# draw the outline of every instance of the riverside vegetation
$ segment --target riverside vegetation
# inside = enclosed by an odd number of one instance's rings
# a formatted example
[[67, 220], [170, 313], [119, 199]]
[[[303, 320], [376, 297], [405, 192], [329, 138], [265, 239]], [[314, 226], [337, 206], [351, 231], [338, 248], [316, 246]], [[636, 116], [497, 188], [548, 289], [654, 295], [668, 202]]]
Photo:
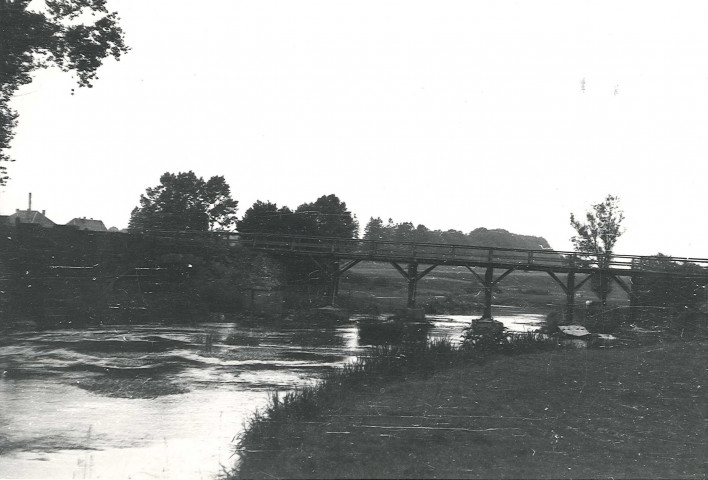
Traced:
[[[274, 393], [267, 408], [255, 414], [238, 441], [239, 465], [227, 475], [234, 478], [556, 478], [618, 476], [699, 478], [706, 474], [708, 431], [705, 427], [708, 405], [704, 391], [708, 378], [705, 349], [708, 345], [704, 317], [702, 327], [689, 331], [667, 324], [664, 329], [623, 328], [611, 344], [595, 338], [586, 349], [564, 346], [557, 337], [534, 334], [493, 336], [482, 340], [469, 336], [457, 347], [447, 341], [381, 347], [343, 369], [334, 371], [319, 384], [282, 395]], [[645, 327], [658, 319], [643, 317]]]

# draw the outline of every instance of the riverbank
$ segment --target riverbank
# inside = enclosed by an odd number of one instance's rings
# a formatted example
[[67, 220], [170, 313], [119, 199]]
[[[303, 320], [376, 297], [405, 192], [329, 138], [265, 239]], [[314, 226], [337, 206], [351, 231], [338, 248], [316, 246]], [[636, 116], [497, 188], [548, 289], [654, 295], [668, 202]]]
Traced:
[[708, 415], [706, 355], [707, 341], [635, 337], [621, 346], [586, 349], [554, 349], [533, 354], [489, 357], [484, 363], [469, 361], [425, 375], [409, 374], [404, 381], [371, 377], [335, 397], [314, 417], [294, 415], [271, 423], [265, 417], [254, 423], [241, 444], [242, 463], [234, 478], [518, 478], [625, 477], [690, 478], [705, 477], [708, 459], [708, 432], [705, 422]]

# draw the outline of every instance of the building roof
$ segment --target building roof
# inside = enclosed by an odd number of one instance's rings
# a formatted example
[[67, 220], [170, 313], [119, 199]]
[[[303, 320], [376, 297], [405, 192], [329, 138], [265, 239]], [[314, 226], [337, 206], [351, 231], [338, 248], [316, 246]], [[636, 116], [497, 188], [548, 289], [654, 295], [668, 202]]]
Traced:
[[22, 223], [38, 224], [44, 227], [52, 227], [56, 224], [45, 216], [45, 211], [40, 212], [32, 210], [16, 210], [16, 212], [8, 217], [8, 222], [12, 225], [18, 221]]
[[108, 231], [104, 224], [101, 220], [88, 219], [84, 218], [75, 218], [66, 224], [69, 225], [75, 226], [82, 230], [96, 231], [103, 232]]

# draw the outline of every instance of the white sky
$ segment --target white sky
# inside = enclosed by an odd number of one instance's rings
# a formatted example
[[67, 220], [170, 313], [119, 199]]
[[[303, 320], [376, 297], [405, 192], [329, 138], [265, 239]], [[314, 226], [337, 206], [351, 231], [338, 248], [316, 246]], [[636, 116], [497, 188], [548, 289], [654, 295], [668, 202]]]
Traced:
[[61, 224], [78, 215], [102, 219], [109, 226], [124, 227], [144, 188], [158, 184], [161, 173], [194, 170], [199, 176], [225, 175], [242, 214], [258, 198], [294, 207], [328, 193], [338, 194], [364, 225], [371, 215], [444, 229], [505, 228], [516, 233], [544, 236], [555, 249], [570, 249], [569, 212], [580, 214], [610, 193], [620, 196], [627, 230], [616, 246], [616, 253], [655, 254], [708, 257], [708, 224], [705, 220], [708, 136], [708, 2], [595, 1], [365, 1], [113, 0], [109, 7], [119, 11], [131, 52], [119, 62], [106, 62], [93, 89], [74, 89], [72, 77], [55, 70], [44, 71], [14, 99], [21, 118], [11, 153], [18, 162], [9, 165], [11, 182], [0, 190], [0, 214], [27, 207], [27, 192], [33, 192], [33, 207]]

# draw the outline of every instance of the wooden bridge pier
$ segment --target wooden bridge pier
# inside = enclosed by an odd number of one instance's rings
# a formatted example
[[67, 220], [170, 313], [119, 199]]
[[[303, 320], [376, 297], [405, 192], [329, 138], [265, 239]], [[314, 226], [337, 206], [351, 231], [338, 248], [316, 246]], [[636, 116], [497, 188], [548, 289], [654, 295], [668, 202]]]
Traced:
[[339, 259], [333, 258], [326, 268], [329, 274], [330, 280], [329, 290], [328, 293], [330, 306], [335, 306], [336, 300], [339, 290], [339, 284], [342, 274], [359, 263], [362, 260], [356, 259], [348, 262], [341, 266]]
[[465, 266], [484, 287], [485, 295], [484, 311], [483, 312], [482, 318], [488, 319], [492, 319], [492, 311], [493, 289], [500, 281], [515, 270], [515, 268], [511, 268], [502, 273], [495, 281], [494, 276], [494, 268], [490, 266], [486, 268], [484, 277], [483, 277], [473, 270], [471, 266], [465, 264]]
[[392, 261], [391, 264], [408, 282], [408, 289], [407, 308], [414, 308], [416, 299], [417, 287], [417, 282], [430, 272], [439, 265], [435, 264], [418, 273], [418, 262], [409, 262], [407, 270], [403, 269], [398, 263]]
[[547, 272], [563, 290], [566, 295], [566, 322], [572, 325], [574, 318], [575, 294], [584, 284], [592, 278], [592, 274], [588, 274], [587, 277], [578, 283], [576, 283], [575, 278], [576, 272], [572, 270], [567, 273], [565, 284], [553, 271], [549, 270]]

